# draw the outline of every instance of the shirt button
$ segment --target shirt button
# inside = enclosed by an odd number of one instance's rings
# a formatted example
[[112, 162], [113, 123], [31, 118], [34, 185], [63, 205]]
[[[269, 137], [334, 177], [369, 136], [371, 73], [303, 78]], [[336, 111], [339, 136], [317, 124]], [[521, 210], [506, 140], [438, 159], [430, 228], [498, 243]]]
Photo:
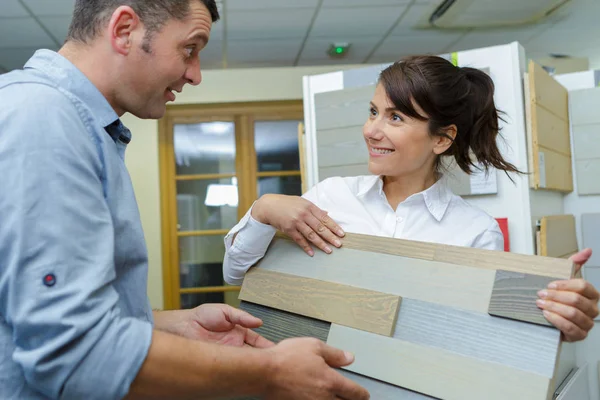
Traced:
[[402, 218], [400, 217], [396, 217], [397, 222], [401, 222], [402, 220]]

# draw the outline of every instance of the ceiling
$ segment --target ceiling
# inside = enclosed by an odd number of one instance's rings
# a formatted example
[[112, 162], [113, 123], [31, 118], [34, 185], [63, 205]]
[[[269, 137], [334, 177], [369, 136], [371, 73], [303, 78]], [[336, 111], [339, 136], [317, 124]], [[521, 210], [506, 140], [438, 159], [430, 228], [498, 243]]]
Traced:
[[[540, 23], [510, 29], [441, 31], [412, 29], [414, 22], [442, 0], [222, 0], [221, 8], [222, 20], [215, 24], [209, 45], [201, 54], [201, 61], [204, 69], [374, 63], [388, 63], [408, 54], [423, 53], [438, 54], [518, 41], [526, 48], [528, 56], [535, 59], [545, 57], [551, 52], [589, 58], [591, 68], [600, 68], [600, 25], [597, 21], [600, 10], [600, 0], [575, 0]], [[21, 67], [37, 48], [58, 49], [66, 36], [74, 0], [0, 0], [0, 73]], [[350, 50], [344, 59], [331, 59], [325, 53], [332, 42], [351, 42]]]

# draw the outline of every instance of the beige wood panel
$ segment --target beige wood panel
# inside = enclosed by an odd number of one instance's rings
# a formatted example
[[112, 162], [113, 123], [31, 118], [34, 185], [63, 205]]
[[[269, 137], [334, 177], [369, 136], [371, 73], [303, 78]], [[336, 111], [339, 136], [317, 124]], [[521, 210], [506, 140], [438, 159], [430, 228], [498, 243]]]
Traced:
[[359, 287], [339, 284], [261, 269], [253, 268], [246, 274], [239, 299], [325, 321], [356, 328], [382, 335], [391, 336], [394, 331], [401, 299], [399, 296], [363, 289]]
[[527, 82], [525, 86], [528, 91], [526, 95], [527, 102], [526, 107], [528, 146], [529, 162], [532, 174], [531, 179], [531, 188], [536, 189], [554, 190], [568, 193], [573, 190], [573, 177], [571, 163], [571, 157], [568, 106], [568, 91], [537, 64], [531, 60], [526, 78]]
[[312, 258], [307, 255], [294, 242], [276, 239], [272, 244], [262, 260], [257, 264], [258, 268], [345, 285], [355, 286], [365, 289], [448, 306], [460, 309], [487, 313], [495, 275], [495, 271], [459, 265], [436, 262], [387, 254], [380, 254], [369, 251], [352, 249], [345, 247], [334, 250], [331, 255], [317, 250]]
[[550, 257], [563, 258], [568, 257], [579, 250], [577, 242], [575, 217], [572, 215], [557, 215], [555, 216], [548, 216], [541, 218], [540, 235], [540, 245], [541, 255]]
[[533, 90], [532, 100], [534, 104], [539, 105], [551, 112], [558, 117], [564, 120], [568, 120], [568, 90], [557, 81], [537, 63], [530, 61], [528, 70], [530, 77], [530, 89]]
[[475, 358], [462, 356], [456, 353], [373, 334], [350, 328], [332, 324], [327, 341], [329, 345], [352, 352], [355, 356], [355, 362], [344, 369], [371, 377], [431, 396], [446, 400], [547, 400], [551, 398], [552, 386], [549, 378], [496, 363], [488, 362]]
[[539, 188], [564, 192], [569, 192], [573, 191], [573, 178], [571, 156], [567, 156], [555, 152], [551, 150], [545, 149], [540, 147], [538, 153], [537, 157], [540, 170], [540, 179]]
[[566, 156], [571, 156], [570, 137], [569, 126], [568, 121], [559, 118], [544, 108], [536, 105], [536, 109], [537, 121], [536, 119], [538, 133], [537, 137], [539, 146], [545, 149], [549, 149]]
[[500, 269], [517, 272], [527, 273], [564, 279], [571, 278], [573, 271], [573, 262], [565, 260], [512, 253], [445, 245], [392, 238], [377, 237], [368, 235], [349, 233], [343, 239], [344, 248], [354, 249], [441, 262], [492, 270]]

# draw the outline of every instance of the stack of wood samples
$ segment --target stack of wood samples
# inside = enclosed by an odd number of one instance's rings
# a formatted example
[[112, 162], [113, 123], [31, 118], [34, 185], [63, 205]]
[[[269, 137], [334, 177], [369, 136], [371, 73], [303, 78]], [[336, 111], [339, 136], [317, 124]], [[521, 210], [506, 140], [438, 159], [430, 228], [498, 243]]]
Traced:
[[247, 273], [240, 294], [241, 308], [263, 319], [264, 325], [256, 331], [276, 342], [291, 337], [307, 336], [319, 338], [330, 345], [355, 353], [355, 362], [339, 371], [370, 390], [372, 399], [523, 400], [547, 400], [552, 398], [556, 368], [561, 344], [560, 332], [548, 323], [535, 303], [538, 291], [554, 280], [568, 279], [573, 276], [574, 266], [570, 260], [516, 254], [354, 234], [346, 234], [343, 247], [328, 255], [318, 250], [313, 258], [306, 255], [298, 245], [286, 238], [276, 236], [263, 259]]

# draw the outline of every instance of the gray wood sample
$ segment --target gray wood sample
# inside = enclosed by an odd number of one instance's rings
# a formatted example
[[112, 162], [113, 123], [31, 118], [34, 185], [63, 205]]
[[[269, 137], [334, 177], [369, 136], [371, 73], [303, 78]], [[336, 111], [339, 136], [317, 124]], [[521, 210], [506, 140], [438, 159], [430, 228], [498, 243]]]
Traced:
[[556, 279], [553, 278], [507, 271], [497, 270], [488, 312], [492, 315], [542, 325], [553, 326], [544, 317], [540, 308], [536, 305], [536, 301], [539, 297], [537, 293], [542, 289], [546, 289], [548, 284]]
[[[297, 337], [313, 337], [326, 342], [330, 327], [330, 323], [306, 317], [272, 308], [251, 303], [242, 300], [239, 308], [263, 320], [263, 325], [255, 331], [276, 344], [285, 339]], [[429, 400], [435, 398], [418, 393], [384, 382], [361, 375], [353, 372], [339, 369], [338, 372], [366, 388], [371, 395], [372, 400]], [[251, 400], [254, 398], [244, 398], [236, 400]]]
[[240, 308], [263, 321], [263, 325], [253, 330], [270, 340], [276, 343], [288, 338], [297, 337], [313, 337], [321, 340], [326, 341], [331, 323], [327, 322], [264, 306], [245, 301], [240, 301]]
[[597, 111], [600, 104], [600, 87], [596, 87], [594, 88], [582, 89], [569, 92], [570, 112], [571, 113], [570, 118], [573, 125], [587, 125], [600, 123], [600, 113]]
[[395, 338], [409, 342], [449, 351], [466, 356], [500, 364], [552, 378], [560, 341], [560, 332], [553, 328], [502, 318], [498, 318], [482, 313], [460, 310], [445, 306], [405, 298], [402, 302], [394, 335]]
[[552, 388], [551, 379], [537, 374], [472, 357], [467, 357], [453, 352], [374, 334], [355, 329], [332, 324], [328, 335], [327, 344], [352, 352], [355, 356], [355, 363], [342, 368], [412, 390], [416, 392], [449, 400], [547, 400]]
[[597, 110], [600, 106], [600, 87], [587, 89], [577, 90], [570, 92], [570, 108], [572, 116], [573, 154], [575, 161], [575, 172], [578, 194], [583, 195], [589, 195], [600, 194], [600, 179], [598, 179], [600, 172], [600, 115]]
[[362, 131], [363, 125], [324, 130], [317, 130], [316, 136], [317, 146], [317, 155], [319, 168], [357, 164], [367, 165], [369, 161], [369, 155]]
[[334, 250], [331, 255], [317, 250], [313, 257], [308, 257], [296, 243], [283, 239], [276, 238], [271, 244], [263, 259], [257, 264], [258, 268], [346, 285], [359, 287], [366, 289], [450, 306], [462, 309], [486, 313], [488, 306], [494, 281], [495, 271], [453, 264], [448, 264], [386, 254], [379, 254], [369, 251], [356, 250], [345, 247]]
[[581, 215], [582, 242], [583, 242], [582, 248], [592, 248], [592, 255], [585, 265], [587, 267], [600, 267], [600, 213], [586, 213]]
[[344, 127], [361, 125], [365, 123], [369, 115], [369, 103], [373, 96], [376, 87], [373, 85], [315, 94], [315, 118], [317, 130], [330, 129], [336, 129]]
[[392, 336], [401, 300], [399, 296], [361, 288], [356, 286], [345, 285], [257, 268], [253, 268], [247, 272], [239, 297], [240, 299], [294, 313], [383, 335]]
[[319, 182], [327, 178], [341, 176], [339, 177], [354, 176], [371, 175], [367, 163], [361, 163], [359, 164], [353, 164], [337, 166], [327, 167], [323, 167], [318, 169], [318, 176]]

